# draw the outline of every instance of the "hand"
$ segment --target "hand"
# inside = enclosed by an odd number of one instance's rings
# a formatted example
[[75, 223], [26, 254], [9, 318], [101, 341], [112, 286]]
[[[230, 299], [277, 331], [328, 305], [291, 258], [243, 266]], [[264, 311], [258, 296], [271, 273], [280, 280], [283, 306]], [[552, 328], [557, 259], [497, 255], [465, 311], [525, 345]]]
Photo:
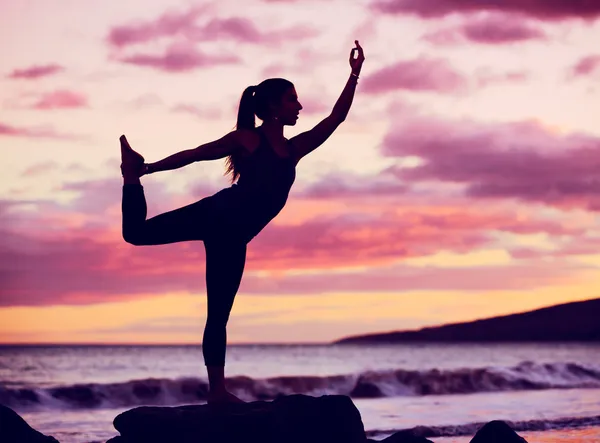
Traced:
[[[363, 50], [358, 41], [359, 40], [355, 40], [356, 47], [351, 50], [350, 58], [349, 62], [353, 73], [359, 76], [363, 63], [365, 59]], [[358, 55], [355, 59], [354, 55], [356, 51]]]

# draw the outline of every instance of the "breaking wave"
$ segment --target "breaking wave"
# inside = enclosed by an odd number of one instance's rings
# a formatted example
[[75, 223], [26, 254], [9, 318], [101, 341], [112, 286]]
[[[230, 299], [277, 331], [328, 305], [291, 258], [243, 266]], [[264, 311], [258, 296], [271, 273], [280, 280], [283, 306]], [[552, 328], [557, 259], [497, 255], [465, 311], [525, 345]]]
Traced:
[[[228, 389], [247, 401], [271, 400], [283, 395], [297, 394], [314, 395], [347, 395], [353, 398], [374, 398], [404, 396], [447, 395], [486, 392], [584, 388], [600, 388], [600, 368], [574, 363], [539, 364], [531, 362], [523, 362], [513, 367], [468, 368], [451, 370], [432, 369], [419, 371], [402, 369], [382, 371], [370, 371], [357, 374], [328, 376], [286, 376], [257, 379], [241, 376], [228, 378]], [[0, 403], [16, 409], [59, 408], [63, 409], [128, 407], [142, 405], [153, 405], [168, 406], [205, 401], [208, 391], [208, 385], [205, 379], [196, 378], [162, 379], [151, 378], [117, 383], [78, 384], [39, 388], [18, 387], [0, 381]]]

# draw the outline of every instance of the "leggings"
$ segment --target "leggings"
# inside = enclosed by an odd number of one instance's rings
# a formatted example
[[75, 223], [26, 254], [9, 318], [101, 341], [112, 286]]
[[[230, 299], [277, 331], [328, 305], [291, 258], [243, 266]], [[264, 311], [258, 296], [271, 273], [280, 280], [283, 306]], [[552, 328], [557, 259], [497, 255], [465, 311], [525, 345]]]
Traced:
[[204, 242], [206, 254], [207, 320], [203, 334], [202, 348], [205, 364], [209, 366], [224, 366], [226, 350], [226, 327], [236, 294], [239, 288], [245, 264], [246, 252], [246, 242], [233, 239], [225, 233], [219, 233], [215, 223], [211, 223], [211, 214], [204, 200], [156, 216], [146, 220], [147, 208], [143, 187], [136, 184], [125, 184], [123, 188], [122, 211], [122, 233], [125, 241], [136, 246], [147, 245], [158, 245], [185, 241], [200, 240]]

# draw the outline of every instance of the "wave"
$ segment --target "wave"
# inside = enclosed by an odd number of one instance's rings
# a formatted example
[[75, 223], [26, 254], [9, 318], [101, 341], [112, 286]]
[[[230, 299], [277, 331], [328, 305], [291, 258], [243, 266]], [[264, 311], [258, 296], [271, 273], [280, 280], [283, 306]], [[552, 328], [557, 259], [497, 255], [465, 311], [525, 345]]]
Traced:
[[[600, 368], [574, 363], [541, 364], [530, 362], [523, 362], [513, 367], [468, 368], [448, 370], [433, 369], [427, 370], [405, 370], [369, 371], [357, 374], [328, 376], [285, 376], [257, 379], [241, 376], [228, 378], [228, 387], [232, 392], [248, 401], [271, 400], [283, 395], [302, 394], [317, 396], [322, 395], [345, 395], [355, 398], [374, 398], [404, 396], [447, 395], [486, 392], [584, 388], [600, 388]], [[34, 388], [19, 388], [10, 383], [0, 383], [0, 403], [17, 409], [30, 408], [96, 408], [150, 405], [171, 406], [181, 404], [202, 402], [207, 398], [208, 386], [206, 380], [198, 378], [160, 379], [151, 378], [117, 383], [96, 383]]]
[[[553, 419], [539, 419], [524, 421], [505, 421], [514, 431], [519, 433], [526, 432], [537, 432], [555, 430], [575, 429], [596, 426], [600, 426], [600, 416], [590, 416], [588, 417], [569, 417]], [[480, 422], [458, 425], [436, 426], [418, 426], [410, 429], [392, 430], [370, 430], [366, 432], [367, 438], [384, 438], [397, 432], [406, 432], [416, 436], [427, 438], [470, 436], [475, 434], [485, 423]]]

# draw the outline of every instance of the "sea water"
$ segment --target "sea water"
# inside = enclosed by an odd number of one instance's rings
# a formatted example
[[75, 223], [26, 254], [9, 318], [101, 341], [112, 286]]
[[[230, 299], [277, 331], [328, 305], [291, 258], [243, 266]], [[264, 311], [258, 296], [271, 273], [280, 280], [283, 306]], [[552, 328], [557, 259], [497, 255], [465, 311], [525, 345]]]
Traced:
[[[232, 345], [228, 346], [226, 373], [230, 390], [245, 400], [267, 400], [281, 394], [301, 393], [314, 396], [339, 394], [351, 396], [360, 413], [368, 438], [380, 440], [400, 430], [416, 427], [433, 441], [443, 443], [467, 443], [482, 424], [494, 420], [505, 420], [530, 442], [600, 442], [600, 344], [561, 343], [489, 344], [419, 344], [384, 345]], [[0, 346], [0, 403], [13, 408], [34, 428], [65, 443], [103, 442], [118, 434], [112, 424], [114, 417], [125, 410], [141, 405], [203, 404], [207, 379], [200, 346], [104, 346]]]

